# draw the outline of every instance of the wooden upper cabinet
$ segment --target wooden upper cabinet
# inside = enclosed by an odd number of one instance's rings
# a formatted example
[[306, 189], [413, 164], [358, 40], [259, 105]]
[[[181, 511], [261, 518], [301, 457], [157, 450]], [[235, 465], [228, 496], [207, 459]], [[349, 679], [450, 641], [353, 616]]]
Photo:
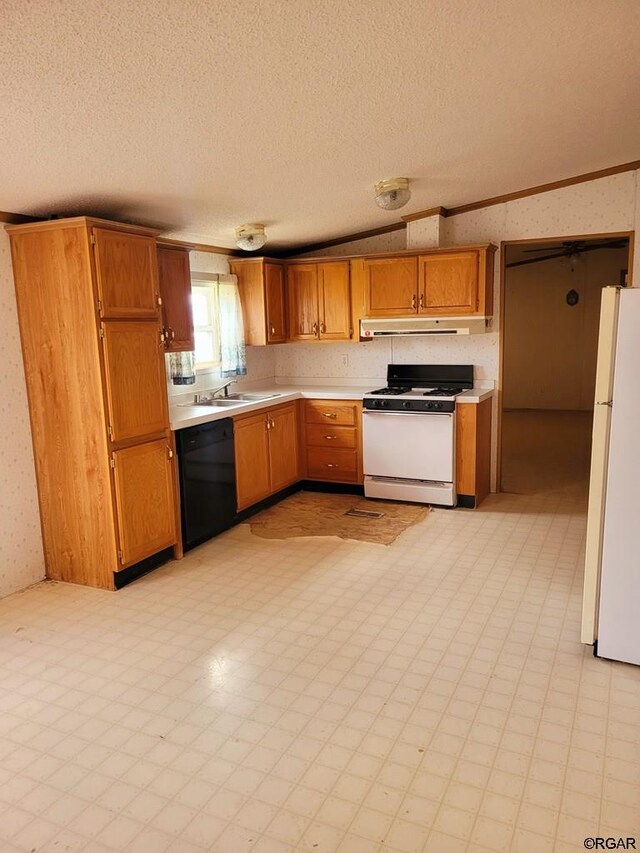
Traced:
[[289, 314], [289, 340], [298, 341], [317, 340], [319, 332], [318, 265], [313, 263], [307, 264], [291, 264], [287, 270], [287, 294]]
[[162, 301], [162, 320], [165, 331], [165, 348], [167, 352], [193, 351], [195, 346], [191, 299], [191, 282], [188, 250], [159, 246], [157, 252], [159, 280], [159, 290]]
[[270, 484], [269, 457], [269, 437], [268, 420], [264, 413], [234, 420], [234, 439], [237, 503], [238, 511], [246, 508], [271, 494]]
[[399, 316], [416, 313], [418, 302], [418, 266], [416, 257], [393, 257], [389, 258], [364, 259], [364, 269], [365, 305], [367, 316], [374, 317], [378, 316], [382, 317]]
[[158, 316], [159, 300], [159, 290], [156, 241], [154, 237], [95, 227], [90, 231], [95, 253], [95, 267], [99, 300], [101, 304], [100, 313], [103, 318], [153, 318]]
[[155, 323], [144, 321], [114, 321], [103, 322], [101, 329], [104, 357], [108, 420], [111, 431], [110, 439], [114, 442], [136, 439], [164, 432], [169, 428], [166, 389], [166, 380], [162, 345], [159, 326]]
[[177, 534], [174, 504], [174, 455], [165, 438], [129, 447], [113, 452], [113, 467], [117, 523], [121, 568], [130, 565], [175, 543]]
[[349, 340], [352, 335], [349, 261], [333, 262], [318, 265], [318, 277], [319, 327], [319, 338], [326, 340]]
[[266, 335], [267, 343], [281, 343], [286, 341], [286, 318], [284, 284], [284, 269], [282, 265], [265, 262], [264, 267], [264, 282], [266, 305]]
[[297, 408], [295, 403], [271, 411], [269, 415], [270, 422], [269, 435], [269, 459], [271, 492], [276, 492], [300, 480], [299, 463]]
[[246, 344], [255, 346], [286, 342], [286, 317], [284, 287], [284, 268], [282, 263], [261, 258], [236, 260], [229, 263], [232, 274], [237, 275], [242, 308]]
[[436, 253], [419, 257], [419, 313], [430, 314], [469, 314], [478, 313], [479, 255], [478, 251]]

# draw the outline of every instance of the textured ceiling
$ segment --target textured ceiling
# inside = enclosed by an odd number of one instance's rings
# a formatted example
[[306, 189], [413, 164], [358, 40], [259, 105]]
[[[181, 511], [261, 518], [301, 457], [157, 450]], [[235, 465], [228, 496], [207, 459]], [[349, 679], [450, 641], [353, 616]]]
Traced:
[[346, 0], [258, 0], [252, 3], [205, 0], [0, 0], [4, 28], [0, 56], [0, 209], [38, 215], [85, 212], [159, 225], [172, 235], [231, 247], [234, 227], [254, 220], [267, 225], [270, 246], [283, 248], [396, 222], [400, 214], [377, 209], [371, 191], [375, 180], [400, 175], [412, 178], [413, 198], [401, 214], [437, 205], [452, 206], [636, 159], [640, 156], [638, 97], [640, 78], [640, 4], [635, 0]]

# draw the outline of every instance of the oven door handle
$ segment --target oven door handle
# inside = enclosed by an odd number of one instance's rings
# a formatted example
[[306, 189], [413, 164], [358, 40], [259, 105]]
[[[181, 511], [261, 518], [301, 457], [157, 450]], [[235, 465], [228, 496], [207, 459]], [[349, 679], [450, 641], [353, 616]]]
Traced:
[[454, 413], [452, 412], [433, 412], [435, 411], [407, 412], [381, 411], [365, 409], [363, 411], [363, 415], [378, 415], [387, 417], [389, 416], [398, 417], [418, 417], [431, 416], [442, 417], [444, 416], [449, 417], [453, 417]]

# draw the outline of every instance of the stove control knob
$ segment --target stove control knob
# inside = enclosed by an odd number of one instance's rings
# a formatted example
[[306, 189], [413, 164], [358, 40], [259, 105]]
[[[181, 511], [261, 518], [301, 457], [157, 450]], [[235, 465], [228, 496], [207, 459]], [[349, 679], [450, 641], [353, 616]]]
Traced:
[[434, 408], [437, 409], [441, 409], [442, 407], [442, 403], [438, 402], [435, 402], [434, 404]]
[[404, 401], [403, 403], [403, 407], [406, 409], [408, 409], [410, 408], [410, 404], [409, 401]]

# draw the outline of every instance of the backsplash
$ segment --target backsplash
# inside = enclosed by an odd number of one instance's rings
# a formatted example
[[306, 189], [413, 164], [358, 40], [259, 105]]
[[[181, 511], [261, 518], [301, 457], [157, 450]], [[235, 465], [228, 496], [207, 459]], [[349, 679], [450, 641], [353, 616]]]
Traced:
[[[238, 386], [243, 386], [267, 379], [273, 379], [275, 375], [275, 358], [274, 347], [246, 347], [247, 374], [243, 377], [238, 377], [234, 379]], [[206, 370], [196, 371], [196, 383], [189, 385], [173, 385], [168, 370], [168, 356], [167, 361], [167, 388], [169, 399], [187, 395], [191, 395], [214, 389], [228, 380], [220, 378], [219, 371]]]
[[275, 348], [275, 377], [308, 378], [321, 378], [334, 377], [358, 379], [363, 378], [385, 377], [388, 363], [463, 364], [475, 364], [475, 379], [491, 385], [497, 373], [498, 351], [497, 335], [487, 334], [441, 338], [386, 338], [358, 343], [330, 343], [324, 344], [304, 343], [280, 345]]

